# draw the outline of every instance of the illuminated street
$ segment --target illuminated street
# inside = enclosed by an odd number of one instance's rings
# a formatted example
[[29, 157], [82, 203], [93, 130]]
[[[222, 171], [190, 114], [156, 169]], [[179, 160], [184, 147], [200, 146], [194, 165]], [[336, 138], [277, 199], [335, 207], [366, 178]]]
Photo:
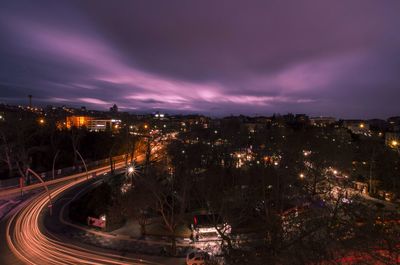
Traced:
[[[56, 235], [47, 235], [43, 233], [40, 221], [43, 215], [49, 214], [47, 209], [48, 207], [49, 199], [46, 193], [41, 193], [25, 203], [26, 207], [15, 213], [8, 219], [6, 230], [6, 241], [12, 253], [22, 261], [27, 264], [176, 264], [177, 260], [150, 258], [147, 261], [146, 258], [137, 258], [115, 254], [102, 250], [91, 250], [91, 246], [83, 248], [76, 243], [63, 241], [58, 240]], [[85, 177], [79, 180], [65, 183], [51, 190], [51, 197], [55, 198], [72, 187], [86, 181]]]
[[400, 0], [274, 0], [253, 1], [235, 0], [169, 1], [109, 0], [0, 0], [0, 212], [0, 265], [126, 264], [183, 265], [400, 265], [400, 30]]

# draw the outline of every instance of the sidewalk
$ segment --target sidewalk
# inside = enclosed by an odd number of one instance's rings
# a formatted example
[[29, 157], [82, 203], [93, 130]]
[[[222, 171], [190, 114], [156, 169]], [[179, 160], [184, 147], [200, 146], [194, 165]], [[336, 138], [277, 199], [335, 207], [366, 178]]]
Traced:
[[0, 220], [7, 215], [10, 211], [16, 207], [21, 203], [31, 196], [31, 195], [35, 193], [35, 191], [31, 191], [33, 192], [26, 193], [21, 197], [22, 196], [18, 195], [3, 197], [0, 200]]
[[6, 200], [2, 199], [1, 201], [0, 199], [0, 220], [12, 209], [21, 201], [16, 201], [12, 199], [10, 200]]

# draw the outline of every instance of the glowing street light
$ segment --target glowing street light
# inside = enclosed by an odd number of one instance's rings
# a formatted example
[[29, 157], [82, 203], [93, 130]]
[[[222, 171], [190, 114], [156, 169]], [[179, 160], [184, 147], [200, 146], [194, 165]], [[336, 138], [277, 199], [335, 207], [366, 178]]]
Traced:
[[106, 221], [106, 214], [105, 216], [104, 214], [100, 216], [100, 220], [105, 221]]
[[302, 173], [300, 173], [299, 176], [301, 179], [304, 179], [305, 175]]
[[40, 120], [39, 118], [39, 123], [42, 124], [46, 123], [45, 122], [45, 121], [42, 117]]
[[395, 140], [393, 140], [392, 139], [391, 144], [393, 147], [397, 147], [399, 144], [399, 142]]
[[135, 168], [133, 166], [129, 166], [131, 167], [128, 167], [128, 173], [131, 174], [135, 172]]
[[144, 126], [144, 129], [148, 129], [148, 125], [146, 123]]

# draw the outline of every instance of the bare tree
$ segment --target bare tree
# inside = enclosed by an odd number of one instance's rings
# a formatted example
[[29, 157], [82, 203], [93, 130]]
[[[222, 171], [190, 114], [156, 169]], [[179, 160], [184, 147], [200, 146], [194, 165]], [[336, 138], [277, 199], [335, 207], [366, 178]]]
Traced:
[[2, 144], [0, 145], [0, 149], [2, 154], [1, 159], [3, 162], [7, 164], [8, 170], [8, 176], [11, 177], [13, 173], [13, 169], [12, 152], [12, 148], [11, 144], [7, 138], [3, 130], [0, 130], [0, 137]]
[[70, 137], [73, 150], [74, 159], [73, 161], [73, 165], [76, 166], [78, 161], [78, 155], [77, 151], [79, 148], [80, 143], [83, 135], [82, 133], [82, 129], [72, 126], [70, 132]]

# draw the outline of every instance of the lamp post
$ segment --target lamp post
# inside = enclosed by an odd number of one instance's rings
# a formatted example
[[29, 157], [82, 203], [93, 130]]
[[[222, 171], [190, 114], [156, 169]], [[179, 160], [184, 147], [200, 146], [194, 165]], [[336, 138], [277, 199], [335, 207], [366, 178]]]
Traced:
[[132, 187], [133, 185], [133, 177], [137, 172], [137, 171], [136, 167], [134, 163], [130, 164], [130, 165], [126, 167], [125, 176], [126, 178], [130, 177], [130, 183]]
[[80, 158], [84, 165], [86, 173], [87, 181], [89, 179], [89, 175], [88, 171], [87, 166], [83, 158], [79, 152], [78, 151], [77, 149], [76, 152]]
[[44, 186], [48, 195], [49, 199], [49, 203], [50, 215], [52, 215], [52, 206], [53, 206], [51, 194], [47, 185], [45, 181], [35, 172], [32, 169], [28, 168], [27, 169], [25, 174], [27, 177], [28, 173], [30, 173], [36, 177]]

